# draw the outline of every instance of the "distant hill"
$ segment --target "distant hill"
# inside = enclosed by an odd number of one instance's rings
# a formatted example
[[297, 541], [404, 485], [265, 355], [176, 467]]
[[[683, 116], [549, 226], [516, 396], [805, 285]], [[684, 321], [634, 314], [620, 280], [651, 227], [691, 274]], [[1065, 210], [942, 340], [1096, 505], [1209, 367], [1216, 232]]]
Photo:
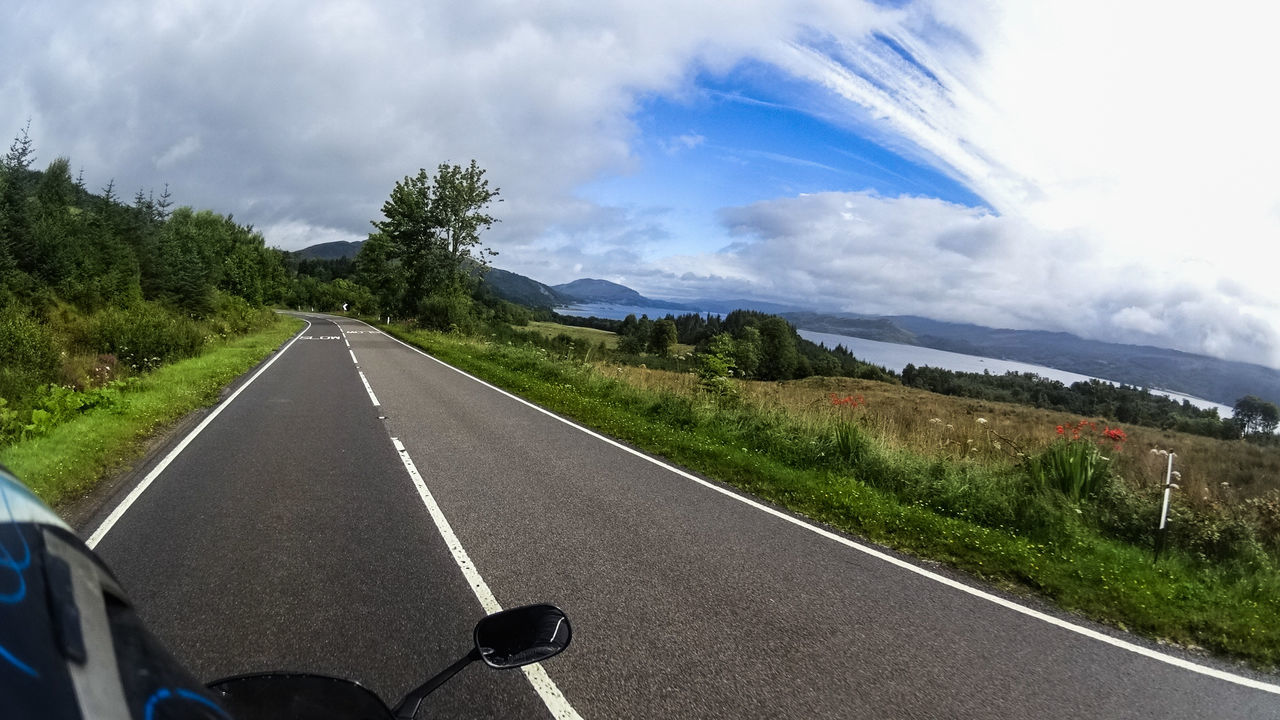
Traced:
[[784, 317], [798, 328], [820, 332], [845, 335], [884, 342], [913, 345], [923, 345], [914, 334], [894, 324], [893, 319], [878, 317], [838, 316], [812, 312], [784, 312]]
[[955, 352], [1025, 362], [1103, 378], [1140, 387], [1164, 389], [1188, 394], [1229, 405], [1248, 393], [1280, 405], [1280, 371], [1257, 365], [1218, 359], [1169, 349], [1087, 340], [1068, 333], [1040, 331], [998, 329], [971, 324], [949, 323], [916, 316], [875, 317], [810, 313], [791, 313], [784, 316], [799, 328], [895, 343], [916, 345]]
[[310, 246], [295, 252], [298, 257], [309, 259], [324, 259], [329, 260], [347, 258], [354, 258], [358, 253], [364, 241], [334, 241]]
[[556, 292], [572, 301], [588, 303], [607, 303], [617, 305], [629, 305], [685, 311], [691, 310], [689, 305], [648, 298], [628, 287], [605, 280], [588, 278], [575, 280], [569, 283], [553, 286]]
[[555, 289], [525, 276], [496, 268], [490, 268], [484, 275], [482, 282], [499, 297], [508, 301], [529, 307], [540, 308], [550, 308], [572, 303], [573, 299], [563, 295]]

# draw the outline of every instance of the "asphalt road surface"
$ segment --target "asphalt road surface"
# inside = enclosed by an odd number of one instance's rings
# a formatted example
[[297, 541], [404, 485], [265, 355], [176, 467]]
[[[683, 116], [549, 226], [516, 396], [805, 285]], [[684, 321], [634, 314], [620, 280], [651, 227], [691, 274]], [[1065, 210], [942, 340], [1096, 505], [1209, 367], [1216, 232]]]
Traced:
[[[311, 325], [211, 420], [113, 523], [101, 524], [124, 499], [127, 487], [85, 527], [156, 633], [204, 679], [275, 668], [354, 677], [390, 701], [469, 650], [471, 626], [485, 613], [485, 592], [504, 608], [543, 600], [561, 605], [573, 621], [574, 645], [530, 674], [471, 666], [426, 701], [421, 717], [743, 718], [1280, 718], [1280, 695], [1272, 680], [1225, 678], [1162, 661], [969, 592], [860, 550], [841, 537], [748, 502], [595, 436], [468, 377], [357, 321], [307, 315]], [[432, 498], [454, 534], [447, 539], [423, 498]]]

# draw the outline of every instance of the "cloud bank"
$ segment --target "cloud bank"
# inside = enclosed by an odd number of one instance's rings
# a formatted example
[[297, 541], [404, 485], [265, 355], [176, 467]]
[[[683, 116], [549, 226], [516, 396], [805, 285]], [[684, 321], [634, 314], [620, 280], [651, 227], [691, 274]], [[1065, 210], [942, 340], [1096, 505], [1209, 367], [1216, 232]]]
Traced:
[[[30, 118], [41, 163], [66, 154], [94, 188], [114, 178], [120, 194], [171, 183], [177, 202], [235, 213], [281, 247], [363, 238], [393, 182], [420, 167], [477, 159], [504, 193], [490, 237], [501, 266], [552, 283], [587, 275], [623, 280], [650, 294], [680, 297], [725, 293], [864, 312], [910, 313], [989, 324], [1066, 330], [1101, 339], [1151, 343], [1280, 367], [1280, 294], [1271, 277], [1280, 230], [1280, 192], [1269, 176], [1280, 163], [1280, 137], [1269, 69], [1280, 65], [1269, 7], [1118, 6], [1104, 2], [993, 3], [913, 2], [891, 6], [845, 0], [623, 1], [600, 3], [247, 2], [105, 2], [88, 5], [57, 1], [21, 3], [0, 30], [0, 128], [20, 129]], [[617, 208], [585, 199], [579, 190], [595, 180], [646, 171], [636, 147], [647, 140], [671, 156], [689, 157], [718, 146], [712, 129], [692, 126], [647, 139], [636, 121], [647, 97], [693, 98], [701, 76], [724, 77], [748, 61], [797, 86], [793, 107], [946, 174], [984, 200], [984, 208], [963, 207], [925, 196], [882, 197], [869, 187], [830, 187], [830, 192], [744, 198], [728, 207], [665, 207], [641, 199]]]

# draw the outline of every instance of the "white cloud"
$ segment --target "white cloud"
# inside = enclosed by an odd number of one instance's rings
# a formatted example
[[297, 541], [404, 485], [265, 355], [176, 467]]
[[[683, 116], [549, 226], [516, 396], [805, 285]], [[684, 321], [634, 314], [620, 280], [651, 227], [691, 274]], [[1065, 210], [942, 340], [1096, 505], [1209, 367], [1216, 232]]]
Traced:
[[1180, 276], [1146, 262], [1099, 265], [1105, 248], [1071, 231], [1045, 232], [1019, 218], [920, 197], [883, 198], [871, 193], [829, 193], [762, 202], [723, 211], [722, 220], [739, 240], [718, 253], [671, 258], [652, 267], [647, 287], [661, 286], [664, 279], [681, 278], [684, 298], [740, 294], [745, 287], [763, 299], [864, 313], [915, 314], [946, 320], [1013, 328], [1059, 330], [1117, 342], [1153, 342], [1186, 350], [1272, 365], [1280, 364], [1280, 348], [1273, 323], [1280, 308], [1270, 297], [1206, 276]]
[[660, 141], [660, 147], [668, 154], [673, 155], [683, 151], [695, 149], [706, 141], [706, 137], [700, 134], [691, 131], [667, 140]]
[[154, 164], [157, 169], [164, 170], [193, 155], [201, 149], [201, 140], [195, 136], [188, 136], [169, 148], [165, 152], [155, 159]]
[[[1280, 9], [1266, 5], [1234, 6], [1211, 12], [1188, 3], [1148, 4], [1066, 1], [983, 5], [931, 2], [912, 5], [904, 23], [883, 33], [929, 69], [926, 73], [875, 37], [843, 38], [820, 44], [791, 43], [774, 61], [849, 102], [848, 122], [951, 174], [986, 199], [1024, 247], [1037, 248], [1059, 278], [1073, 266], [1080, 272], [1066, 284], [1028, 285], [1017, 267], [995, 268], [1008, 283], [1022, 287], [1031, 306], [1049, 305], [1047, 293], [1073, 294], [1089, 322], [1058, 323], [1090, 336], [1116, 338], [1121, 328], [1162, 344], [1280, 366], [1280, 289], [1272, 278], [1280, 227], [1274, 170], [1280, 163], [1280, 106], [1273, 99], [1271, 69], [1280, 65], [1280, 50], [1271, 37]], [[1224, 278], [1248, 288], [1254, 299], [1243, 305], [1223, 296], [1217, 286]], [[1137, 287], [1143, 304], [1116, 308], [1110, 302]], [[1047, 307], [1028, 319], [1049, 326], [1056, 322]], [[1034, 254], [1023, 253], [1025, 265], [1043, 265]], [[975, 261], [974, 273], [990, 265]]]
[[[898, 8], [845, 0], [626, 0], [604, 3], [275, 2], [49, 2], [23, 3], [0, 31], [0, 129], [18, 130], [30, 118], [41, 161], [68, 154], [96, 188], [113, 176], [123, 193], [170, 182], [176, 201], [233, 213], [283, 246], [364, 236], [393, 182], [423, 166], [477, 159], [504, 193], [489, 240], [500, 250], [499, 265], [554, 283], [584, 274], [627, 277], [646, 293], [693, 296], [716, 287], [737, 296], [805, 297], [857, 311], [909, 312], [978, 322], [1067, 329], [1108, 340], [1135, 338], [1280, 366], [1280, 290], [1271, 277], [1280, 226], [1280, 196], [1271, 175], [1280, 164], [1280, 114], [1269, 75], [1280, 59], [1271, 35], [1279, 10], [1263, 5], [1199, 10], [1188, 4], [1117, 4], [1094, 0], [987, 4], [924, 0]], [[574, 194], [587, 182], [636, 170], [634, 114], [643, 98], [688, 96], [698, 72], [724, 73], [745, 59], [766, 62], [813, 85], [806, 109], [949, 173], [987, 201], [994, 213], [929, 200], [840, 193], [787, 198], [724, 210], [722, 219], [738, 231], [729, 250], [663, 259], [653, 251], [696, 233], [677, 224], [691, 209], [602, 208]], [[670, 150], [711, 145], [704, 128], [666, 139]], [[890, 38], [928, 70], [923, 71], [877, 37]]]

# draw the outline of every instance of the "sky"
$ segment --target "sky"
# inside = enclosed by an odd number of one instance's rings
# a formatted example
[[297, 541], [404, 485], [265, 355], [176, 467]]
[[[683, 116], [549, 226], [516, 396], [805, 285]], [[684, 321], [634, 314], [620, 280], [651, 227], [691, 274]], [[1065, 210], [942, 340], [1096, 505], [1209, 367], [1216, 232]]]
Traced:
[[1280, 64], [1280, 8], [1269, 3], [1021, 2], [806, 0], [520, 2], [479, 0], [470, 3], [190, 0], [79, 3], [46, 0], [9, 4], [0, 34], [0, 131], [16, 135], [29, 121], [39, 166], [64, 155], [94, 189], [114, 180], [120, 195], [169, 186], [177, 203], [229, 213], [283, 249], [366, 237], [395, 181], [424, 167], [477, 160], [502, 195], [484, 243], [499, 252], [495, 265], [553, 285], [586, 276], [609, 279], [661, 299], [750, 298], [833, 311], [914, 315], [1000, 327], [1065, 331], [1093, 339], [1156, 345], [1280, 368], [1280, 181], [1280, 103], [1272, 73]]

